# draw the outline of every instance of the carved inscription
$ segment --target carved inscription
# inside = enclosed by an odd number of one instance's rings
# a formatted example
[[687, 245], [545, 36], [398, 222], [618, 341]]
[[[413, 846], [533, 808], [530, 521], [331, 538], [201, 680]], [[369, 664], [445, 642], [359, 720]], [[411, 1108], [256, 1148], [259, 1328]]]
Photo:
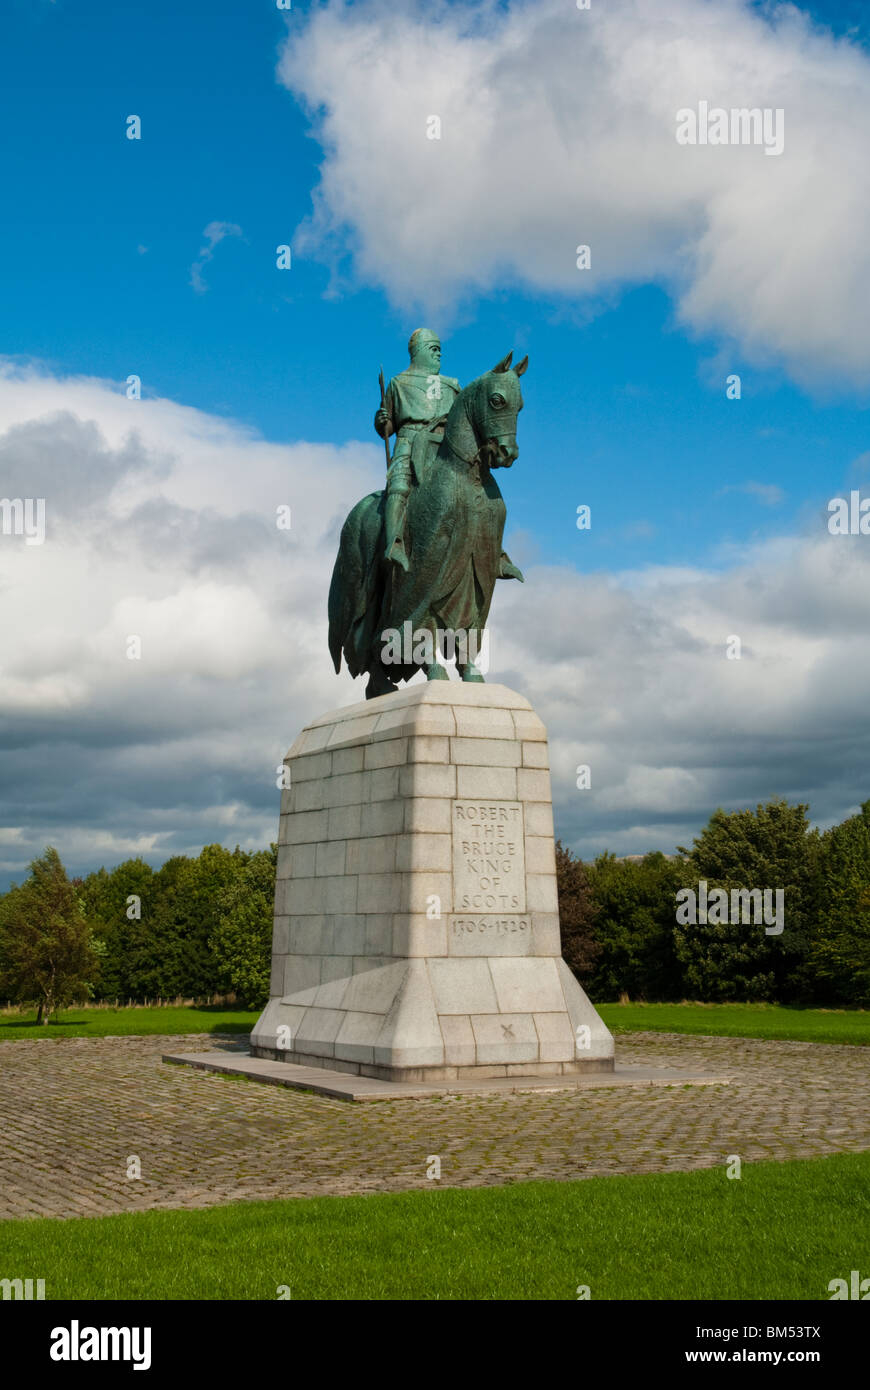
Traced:
[[520, 802], [485, 802], [464, 800], [453, 802], [454, 913], [496, 914], [500, 917], [526, 910], [523, 814]]
[[522, 956], [530, 954], [532, 935], [531, 916], [519, 913], [501, 915], [451, 915], [449, 919], [449, 937], [448, 950], [450, 955], [469, 956], [489, 956], [493, 955]]

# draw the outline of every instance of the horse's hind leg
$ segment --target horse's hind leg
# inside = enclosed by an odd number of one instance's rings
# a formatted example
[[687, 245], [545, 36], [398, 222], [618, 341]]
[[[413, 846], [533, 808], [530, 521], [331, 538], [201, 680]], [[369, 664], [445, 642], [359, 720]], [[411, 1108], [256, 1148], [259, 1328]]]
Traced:
[[485, 683], [485, 678], [476, 665], [476, 659], [478, 655], [477, 632], [465, 633], [465, 651], [461, 654], [466, 659], [457, 661], [457, 670], [462, 681], [467, 682]]
[[365, 693], [366, 699], [376, 698], [382, 695], [396, 693], [399, 687], [390, 681], [382, 665], [379, 663], [369, 670], [369, 678]]

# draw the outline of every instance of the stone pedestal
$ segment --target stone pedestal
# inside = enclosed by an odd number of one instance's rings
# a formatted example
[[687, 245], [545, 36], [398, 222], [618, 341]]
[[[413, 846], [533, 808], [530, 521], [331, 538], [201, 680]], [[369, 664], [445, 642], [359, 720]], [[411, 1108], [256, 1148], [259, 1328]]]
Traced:
[[402, 1081], [445, 1080], [477, 1076], [541, 1076], [613, 1069], [613, 1039], [561, 956], [546, 730], [525, 699], [502, 685], [427, 682], [323, 715], [305, 728], [288, 753], [289, 787], [282, 793], [270, 1001], [250, 1037], [253, 1055]]

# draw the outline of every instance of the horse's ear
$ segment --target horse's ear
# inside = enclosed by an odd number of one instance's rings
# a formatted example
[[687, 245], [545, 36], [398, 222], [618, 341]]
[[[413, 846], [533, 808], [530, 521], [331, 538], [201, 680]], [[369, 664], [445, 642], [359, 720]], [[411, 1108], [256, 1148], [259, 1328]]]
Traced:
[[493, 373], [505, 373], [510, 367], [512, 359], [512, 349], [492, 370]]
[[518, 377], [523, 375], [528, 366], [528, 354], [516, 365], [514, 369], [515, 373]]

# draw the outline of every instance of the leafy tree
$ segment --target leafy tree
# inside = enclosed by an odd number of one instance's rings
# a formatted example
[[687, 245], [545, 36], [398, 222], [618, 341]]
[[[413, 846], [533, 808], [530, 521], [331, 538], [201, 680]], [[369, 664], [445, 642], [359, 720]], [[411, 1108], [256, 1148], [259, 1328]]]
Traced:
[[580, 981], [589, 976], [601, 948], [595, 939], [594, 926], [596, 911], [585, 866], [580, 858], [575, 856], [558, 839], [555, 846], [558, 901], [563, 957]]
[[608, 852], [598, 856], [587, 872], [596, 910], [595, 936], [601, 950], [588, 986], [593, 999], [612, 1000], [624, 992], [635, 998], [670, 999], [682, 996], [682, 970], [676, 954], [674, 936], [676, 892], [685, 874], [680, 862], [655, 851], [638, 860], [618, 859]]
[[143, 940], [147, 935], [153, 890], [154, 870], [141, 857], [126, 861], [109, 872], [103, 867], [80, 882], [77, 890], [95, 939], [102, 949], [100, 980], [103, 997], [123, 999], [137, 997], [133, 973], [134, 960], [142, 952]]
[[827, 831], [821, 838], [819, 857], [819, 907], [817, 921], [810, 945], [808, 974], [815, 983], [818, 994], [828, 1002], [840, 1002], [861, 1007], [870, 1007], [870, 801], [865, 801], [859, 813]]
[[781, 934], [766, 934], [764, 923], [728, 922], [675, 923], [676, 953], [684, 968], [687, 986], [694, 996], [705, 1000], [796, 1000], [806, 991], [806, 969], [815, 904], [817, 874], [818, 836], [809, 829], [806, 804], [790, 805], [783, 799], [774, 799], [756, 808], [730, 812], [716, 810], [687, 855], [682, 886], [698, 893], [699, 880], [706, 881], [708, 893], [720, 888], [730, 895], [732, 889], [783, 891], [784, 926]]
[[240, 874], [223, 889], [218, 902], [218, 922], [211, 936], [210, 945], [219, 967], [228, 978], [233, 990], [251, 1008], [262, 1008], [269, 998], [273, 912], [278, 845], [272, 844], [270, 850], [253, 853]]
[[3, 992], [19, 1002], [37, 1004], [37, 1024], [49, 1018], [59, 1007], [87, 996], [98, 967], [97, 955], [93, 949], [90, 927], [56, 850], [49, 846], [43, 855], [32, 862], [30, 877], [20, 886], [14, 885], [0, 902], [0, 937], [2, 941]]
[[222, 893], [243, 871], [250, 855], [237, 848], [232, 852], [218, 845], [208, 845], [195, 860], [181, 856], [170, 858], [154, 876], [147, 921], [143, 918], [143, 930], [133, 955], [132, 970], [133, 986], [137, 997], [172, 997], [178, 995], [198, 997], [230, 990], [228, 975], [214, 955], [210, 943], [219, 922], [219, 905]]

